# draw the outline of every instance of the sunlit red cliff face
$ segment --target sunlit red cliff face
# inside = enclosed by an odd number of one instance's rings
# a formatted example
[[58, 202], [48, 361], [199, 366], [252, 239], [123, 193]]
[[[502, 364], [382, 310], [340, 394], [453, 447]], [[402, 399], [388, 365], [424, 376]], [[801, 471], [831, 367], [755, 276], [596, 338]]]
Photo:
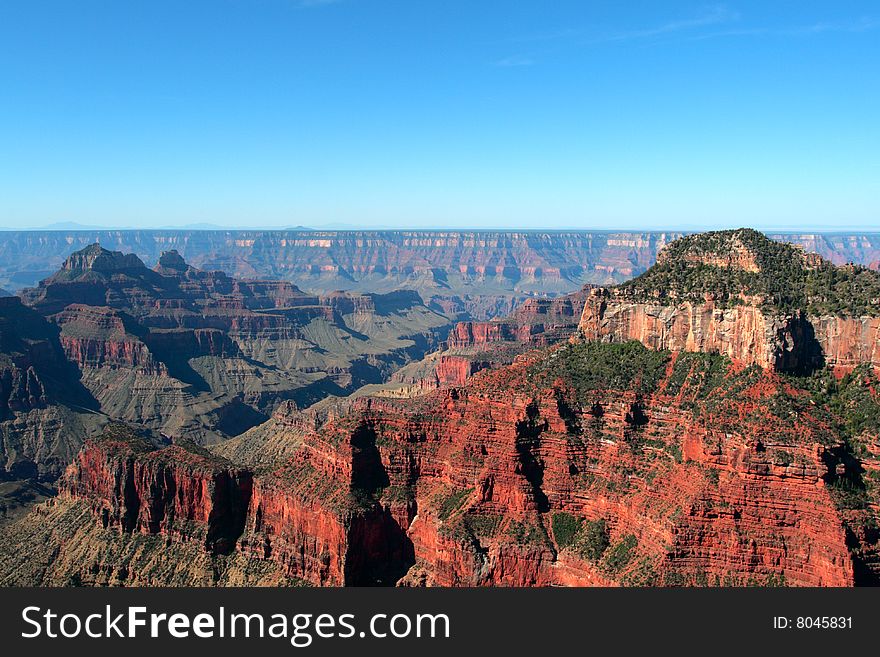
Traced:
[[[830, 268], [792, 250], [775, 251], [750, 231], [731, 231], [675, 246], [656, 270], [618, 290], [586, 289], [570, 298], [526, 305], [508, 321], [456, 328], [447, 350], [399, 372], [395, 387], [301, 410], [292, 402], [280, 403], [267, 421], [207, 451], [173, 436], [171, 441], [114, 425], [99, 439], [90, 440], [59, 482], [60, 496], [10, 528], [0, 547], [0, 582], [51, 584], [248, 584], [500, 586], [735, 585], [845, 586], [880, 583], [877, 517], [880, 507], [880, 387], [876, 365], [874, 273]], [[336, 298], [318, 305], [353, 316], [373, 317], [369, 301]], [[137, 352], [122, 348], [116, 353], [83, 350], [87, 358], [132, 363]], [[121, 330], [112, 310], [97, 314], [107, 331]], [[826, 282], [839, 290], [852, 286], [850, 297], [828, 299]], [[802, 286], [803, 297], [786, 297], [788, 278]], [[56, 556], [51, 563], [37, 557], [48, 545]]]
[[833, 367], [838, 371], [850, 371], [860, 364], [869, 363], [876, 368], [880, 368], [880, 317], [845, 317], [825, 315], [810, 317], [810, 323], [826, 363]]
[[[851, 267], [835, 267], [816, 255], [786, 248], [752, 232], [732, 231], [722, 252], [678, 247], [692, 238], [684, 239], [659, 254], [657, 266], [640, 278], [616, 288], [595, 288], [589, 292], [578, 328], [578, 336], [589, 341], [620, 342], [635, 340], [655, 350], [718, 352], [738, 361], [787, 372], [806, 372], [826, 365], [842, 374], [864, 363], [880, 369], [880, 279], [875, 272]], [[774, 277], [784, 281], [772, 291]], [[775, 297], [790, 294], [784, 305]], [[786, 267], [785, 274], [774, 270], [774, 265]]]
[[89, 440], [67, 472], [61, 484], [62, 495], [81, 498], [89, 501], [102, 526], [116, 528], [121, 531], [160, 534], [172, 541], [195, 541], [210, 553], [223, 554], [230, 552], [241, 533], [252, 489], [252, 475], [192, 446], [188, 449], [173, 445], [157, 450], [122, 427], [110, 427], [100, 440]]
[[798, 313], [787, 316], [777, 316], [766, 313], [754, 305], [740, 305], [730, 308], [720, 307], [710, 296], [701, 303], [683, 302], [673, 305], [650, 302], [637, 302], [605, 289], [595, 289], [587, 300], [578, 330], [583, 339], [613, 342], [637, 341], [651, 348], [678, 351], [700, 351], [721, 353], [733, 359], [767, 368], [783, 370], [795, 369], [818, 355], [813, 347], [816, 338], [808, 329], [806, 318]]
[[732, 308], [721, 308], [710, 298], [701, 303], [684, 302], [674, 305], [638, 302], [604, 289], [595, 289], [588, 299], [578, 329], [584, 339], [617, 342], [636, 340], [655, 349], [718, 352], [738, 360], [784, 371], [790, 371], [814, 367], [821, 362], [841, 372], [850, 371], [859, 364], [867, 363], [880, 368], [880, 317], [808, 316], [800, 312], [784, 315], [768, 313], [755, 306], [742, 305]]
[[[777, 409], [781, 399], [797, 405], [806, 396], [769, 371], [745, 370], [729, 364], [704, 408], [687, 402], [705, 391], [705, 362], [671, 355], [656, 366], [657, 380], [644, 392], [633, 379], [631, 388], [592, 390], [584, 396], [531, 355], [504, 369], [475, 375], [467, 385], [407, 401], [365, 399], [304, 437], [294, 455], [258, 474], [175, 447], [157, 448], [111, 438], [87, 446], [62, 481], [61, 506], [76, 498], [90, 501], [96, 523], [114, 532], [164, 536], [173, 541], [195, 541], [209, 551], [234, 551], [250, 559], [269, 562], [287, 576], [319, 585], [395, 583], [407, 585], [560, 585], [785, 583], [789, 585], [844, 586], [854, 584], [853, 562], [841, 516], [829, 487], [853, 465], [840, 456], [842, 445], [820, 414], [802, 414], [795, 423]], [[606, 533], [592, 546], [581, 528], [602, 519]], [[567, 345], [554, 358], [573, 358]], [[690, 383], [685, 376], [697, 370], [701, 377]]]

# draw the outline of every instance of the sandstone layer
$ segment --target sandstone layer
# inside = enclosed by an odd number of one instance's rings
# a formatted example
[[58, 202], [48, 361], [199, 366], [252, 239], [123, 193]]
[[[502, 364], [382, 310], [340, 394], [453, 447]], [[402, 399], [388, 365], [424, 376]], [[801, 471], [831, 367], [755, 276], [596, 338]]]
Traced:
[[783, 316], [767, 314], [756, 306], [740, 305], [732, 307], [719, 307], [711, 298], [700, 304], [685, 302], [674, 305], [633, 301], [606, 289], [594, 289], [587, 300], [578, 327], [578, 334], [587, 341], [621, 342], [635, 340], [653, 349], [719, 353], [742, 362], [780, 370], [807, 369], [818, 364], [820, 356], [813, 332], [805, 318], [799, 313]]
[[[843, 267], [744, 229], [683, 238], [662, 251], [657, 264], [629, 283], [552, 299], [531, 299], [505, 320], [459, 323], [442, 351], [426, 353], [441, 341], [430, 311], [412, 289], [385, 294], [306, 294], [288, 283], [242, 281], [192, 268], [172, 251], [151, 271], [136, 259], [94, 247], [77, 254], [58, 272], [5, 311], [30, 319], [40, 339], [23, 339], [12, 320], [3, 325], [5, 432], [35, 413], [77, 413], [93, 409], [143, 426], [114, 424], [86, 442], [59, 482], [60, 497], [9, 523], [0, 542], [0, 582], [42, 584], [280, 584], [440, 586], [667, 585], [845, 586], [880, 583], [880, 385], [877, 356], [880, 276], [864, 267]], [[67, 362], [84, 408], [58, 393], [57, 373]], [[319, 381], [332, 382], [345, 399], [316, 390], [302, 398], [289, 394]], [[476, 276], [514, 274], [502, 260], [473, 269]], [[331, 363], [362, 337], [359, 357]], [[209, 428], [219, 440], [209, 440], [194, 425]]]
[[578, 338], [590, 341], [620, 342], [635, 340], [653, 349], [720, 353], [738, 361], [787, 372], [808, 373], [827, 365], [839, 373], [849, 372], [862, 363], [880, 369], [880, 274], [862, 267], [846, 266], [838, 267], [816, 255], [771, 241], [757, 232], [743, 229], [691, 236], [674, 243], [659, 254], [657, 264], [640, 277], [615, 288], [597, 288], [590, 291], [578, 327]]
[[[104, 546], [101, 535], [145, 535], [198, 547], [211, 558], [260, 565], [278, 577], [320, 585], [384, 584], [417, 585], [771, 585], [846, 586], [871, 575], [873, 548], [867, 542], [854, 551], [839, 494], [872, 460], [855, 461], [823, 409], [809, 406], [809, 392], [795, 388], [771, 371], [734, 365], [720, 356], [660, 354], [628, 345], [567, 345], [521, 358], [506, 368], [475, 374], [463, 385], [403, 401], [363, 397], [342, 412], [310, 422], [291, 420], [292, 449], [251, 470], [182, 446], [161, 447], [111, 436], [86, 447], [62, 481], [61, 505], [69, 515], [84, 502], [90, 507], [91, 540]], [[627, 357], [641, 365], [629, 376], [593, 384], [574, 376], [586, 362], [594, 371]], [[74, 567], [61, 545], [59, 563], [67, 564], [39, 580], [49, 584], [69, 577], [82, 582], [99, 564]], [[134, 581], [161, 581], [161, 572], [146, 555], [128, 576]], [[0, 562], [21, 565], [3, 548]]]

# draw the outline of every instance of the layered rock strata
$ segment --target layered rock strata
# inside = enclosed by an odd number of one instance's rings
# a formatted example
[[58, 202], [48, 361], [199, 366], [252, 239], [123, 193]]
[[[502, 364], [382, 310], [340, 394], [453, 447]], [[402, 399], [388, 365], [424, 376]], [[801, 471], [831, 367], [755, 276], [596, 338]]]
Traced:
[[[132, 447], [132, 440], [113, 439], [87, 446], [63, 480], [63, 504], [87, 500], [94, 510], [93, 521], [110, 532], [139, 532], [197, 544], [204, 550], [266, 564], [274, 572], [317, 585], [368, 584], [431, 585], [680, 585], [769, 584], [843, 586], [855, 584], [854, 560], [832, 488], [860, 467], [843, 456], [843, 444], [819, 411], [804, 410], [792, 425], [787, 405], [809, 409], [806, 392], [790, 389], [777, 374], [730, 366], [722, 379], [707, 379], [716, 362], [668, 355], [649, 370], [656, 378], [648, 384], [636, 377], [623, 387], [576, 389], [566, 370], [546, 365], [581, 358], [576, 344], [471, 377], [467, 384], [406, 401], [359, 399], [346, 411], [309, 426], [293, 423], [298, 441], [290, 453], [254, 472], [179, 447]], [[138, 581], [157, 576], [153, 571], [131, 573]]]
[[615, 288], [596, 288], [589, 292], [578, 327], [578, 338], [589, 341], [621, 342], [636, 340], [653, 349], [720, 353], [743, 363], [790, 372], [803, 373], [827, 366], [842, 374], [863, 363], [880, 369], [880, 274], [861, 267], [835, 266], [816, 255], [773, 242], [755, 231], [742, 229], [690, 236], [672, 244], [659, 253], [657, 264], [640, 277]]

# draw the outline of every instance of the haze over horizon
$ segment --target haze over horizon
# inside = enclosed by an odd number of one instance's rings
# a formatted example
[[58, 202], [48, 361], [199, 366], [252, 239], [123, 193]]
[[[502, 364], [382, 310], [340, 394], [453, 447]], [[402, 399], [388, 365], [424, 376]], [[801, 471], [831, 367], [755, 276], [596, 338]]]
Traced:
[[[551, 233], [658, 233], [680, 233], [689, 234], [717, 230], [727, 231], [754, 227], [747, 224], [711, 225], [632, 227], [573, 226], [567, 227], [507, 226], [459, 226], [427, 225], [419, 227], [334, 223], [305, 226], [249, 224], [234, 224], [226, 225], [206, 223], [189, 224], [185, 223], [138, 227], [115, 224], [101, 225], [90, 225], [73, 222], [58, 222], [41, 226], [16, 227], [12, 226], [0, 226], [0, 233], [31, 232], [59, 232], [84, 233], [153, 231], [184, 232], [245, 232], [249, 231], [264, 232], [319, 232], [344, 233], [412, 231], [429, 233], [434, 232], [452, 232]], [[776, 228], [764, 226], [757, 229], [769, 236], [789, 234], [864, 235], [880, 234], [880, 228], [874, 226], [838, 227], [826, 225]]]
[[97, 228], [161, 228], [209, 225], [225, 228], [467, 228], [687, 230], [749, 226], [769, 231], [876, 230], [880, 223], [880, 84], [880, 7], [871, 2], [688, 2], [638, 3], [638, 12], [617, 2], [495, 2], [371, 0], [209, 0], [116, 3], [109, 0], [11, 0], [0, 6], [0, 145], [0, 228], [37, 228], [70, 222]]

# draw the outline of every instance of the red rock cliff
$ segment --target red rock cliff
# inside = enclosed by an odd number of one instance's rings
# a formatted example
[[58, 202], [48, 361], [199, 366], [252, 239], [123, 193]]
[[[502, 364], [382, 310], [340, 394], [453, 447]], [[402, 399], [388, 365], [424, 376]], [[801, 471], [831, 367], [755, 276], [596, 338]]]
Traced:
[[799, 312], [784, 314], [770, 313], [755, 305], [720, 306], [710, 297], [701, 304], [686, 302], [675, 304], [637, 302], [616, 291], [596, 288], [591, 292], [578, 325], [577, 337], [588, 341], [621, 342], [636, 340], [653, 349], [720, 353], [741, 362], [784, 371], [803, 370], [821, 364], [843, 371], [849, 371], [862, 362], [880, 369], [880, 317], [809, 316]]
[[[703, 380], [698, 361], [672, 355], [653, 388], [596, 389], [585, 398], [531, 356], [503, 369], [477, 374], [465, 386], [436, 392], [418, 400], [362, 399], [318, 428], [307, 430], [292, 457], [258, 477], [175, 447], [146, 450], [118, 440], [88, 445], [65, 478], [64, 494], [90, 499], [103, 523], [129, 531], [164, 532], [178, 540], [198, 540], [210, 550], [235, 549], [253, 559], [272, 560], [288, 575], [321, 585], [380, 583], [462, 585], [766, 584], [841, 586], [854, 584], [854, 570], [841, 517], [827, 483], [856, 466], [840, 460], [832, 426], [806, 406], [794, 423], [778, 400], [803, 396], [773, 373], [730, 368], [709, 405], [698, 401]], [[549, 360], [568, 356], [565, 348]]]
[[590, 289], [586, 287], [577, 292], [553, 299], [539, 298], [532, 298], [525, 301], [515, 310], [504, 318], [486, 322], [458, 322], [449, 335], [447, 343], [450, 348], [460, 348], [504, 342], [514, 342], [525, 343], [541, 346], [552, 344], [566, 339], [575, 331]]
[[[853, 569], [838, 513], [824, 485], [830, 448], [819, 444], [821, 427], [812, 428], [759, 425], [760, 407], [777, 383], [770, 374], [754, 386], [755, 400], [734, 411], [751, 417], [735, 431], [724, 433], [679, 406], [687, 391], [645, 399], [618, 391], [601, 394], [586, 412], [568, 406], [566, 389], [548, 389], [536, 397], [523, 395], [525, 368], [522, 364], [476, 377], [468, 388], [436, 394], [417, 411], [405, 411], [400, 402], [365, 402], [361, 420], [373, 430], [388, 480], [388, 509], [412, 542], [415, 564], [408, 577], [417, 582], [447, 585], [496, 585], [605, 584], [616, 581], [655, 583], [741, 582], [779, 577], [795, 585], [847, 585], [853, 583]], [[619, 573], [609, 573], [561, 542], [553, 533], [553, 517], [560, 512], [587, 519], [606, 518], [613, 544], [634, 540], [633, 554]], [[650, 449], [633, 447], [634, 415], [643, 416], [652, 436]], [[785, 451], [785, 465], [778, 465], [777, 450]]]
[[171, 446], [157, 450], [125, 428], [111, 427], [102, 437], [88, 442], [60, 481], [61, 495], [88, 499], [103, 526], [121, 531], [166, 535], [170, 540], [199, 542], [210, 552], [220, 554], [231, 552], [242, 531], [252, 489], [252, 475], [193, 447]]
[[675, 305], [637, 302], [607, 289], [593, 289], [586, 301], [578, 329], [578, 337], [588, 341], [615, 342], [638, 341], [652, 349], [719, 353], [741, 362], [779, 370], [795, 369], [812, 358], [811, 347], [807, 337], [809, 330], [806, 320], [798, 313], [787, 315], [768, 315], [755, 305], [738, 305], [731, 307], [719, 307], [710, 296], [701, 304], [686, 301]]
[[809, 319], [826, 363], [841, 371], [850, 371], [859, 364], [869, 363], [875, 368], [880, 369], [880, 317], [858, 317], [814, 316]]
[[577, 330], [580, 338], [589, 341], [622, 342], [635, 340], [653, 349], [720, 353], [738, 361], [784, 371], [809, 372], [826, 365], [845, 372], [862, 363], [880, 367], [880, 275], [866, 268], [850, 265], [838, 267], [815, 254], [787, 244], [776, 243], [755, 230], [740, 229], [687, 236], [670, 244], [658, 256], [657, 263], [641, 276], [611, 289], [595, 289], [588, 298]]

